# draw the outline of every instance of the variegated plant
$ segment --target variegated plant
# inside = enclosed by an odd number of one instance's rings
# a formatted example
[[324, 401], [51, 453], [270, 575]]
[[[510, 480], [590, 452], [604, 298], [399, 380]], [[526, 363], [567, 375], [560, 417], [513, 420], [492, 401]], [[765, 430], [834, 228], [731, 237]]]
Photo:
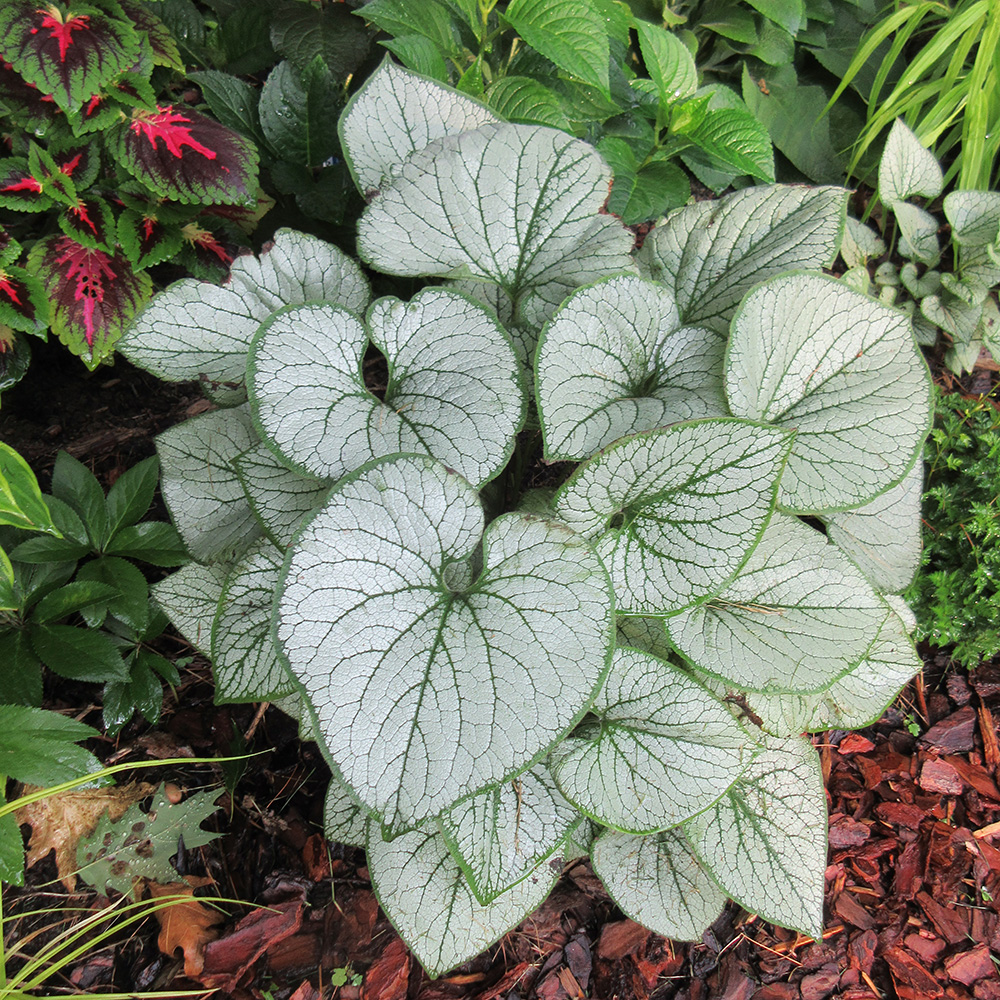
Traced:
[[[164, 497], [196, 561], [160, 583], [156, 594], [178, 628], [213, 660], [220, 701], [279, 699], [323, 749], [334, 774], [327, 803], [328, 835], [365, 848], [382, 908], [431, 974], [439, 974], [486, 948], [545, 899], [565, 860], [585, 853], [624, 912], [667, 936], [696, 939], [730, 897], [768, 919], [816, 936], [821, 934], [827, 810], [818, 758], [805, 732], [869, 723], [919, 667], [898, 593], [914, 572], [919, 548], [916, 461], [930, 417], [930, 380], [905, 316], [824, 275], [842, 240], [847, 192], [835, 188], [763, 187], [677, 210], [632, 255], [632, 235], [602, 210], [611, 172], [591, 146], [545, 127], [504, 124], [474, 100], [385, 62], [347, 107], [340, 128], [353, 175], [370, 202], [358, 228], [361, 259], [383, 274], [444, 279], [405, 301], [387, 296], [372, 302], [360, 267], [330, 245], [286, 230], [260, 258], [238, 258], [224, 287], [185, 280], [153, 299], [120, 346], [129, 359], [168, 379], [200, 378], [218, 407], [160, 436]], [[365, 381], [365, 362], [383, 355], [389, 372], [382, 396]], [[532, 490], [524, 472], [558, 460], [548, 484]]]

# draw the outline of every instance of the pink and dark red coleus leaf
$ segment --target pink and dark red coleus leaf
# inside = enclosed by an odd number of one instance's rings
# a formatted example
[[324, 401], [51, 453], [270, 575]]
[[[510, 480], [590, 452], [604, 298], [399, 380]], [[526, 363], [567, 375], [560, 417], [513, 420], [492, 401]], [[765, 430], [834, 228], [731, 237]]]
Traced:
[[146, 212], [127, 209], [119, 216], [117, 228], [118, 242], [135, 269], [139, 270], [147, 268], [171, 258], [181, 250], [184, 242], [180, 226], [163, 221], [150, 207]]
[[231, 263], [239, 253], [241, 248], [235, 240], [229, 238], [220, 225], [215, 232], [196, 220], [183, 226], [181, 232], [184, 243], [179, 259], [195, 277], [205, 281], [220, 282], [228, 277]]
[[67, 205], [74, 205], [77, 200], [76, 186], [70, 174], [65, 173], [46, 149], [33, 142], [29, 142], [28, 168], [34, 179], [40, 183], [41, 192], [57, 202]]
[[0, 226], [0, 266], [14, 262], [20, 255], [22, 247], [3, 226]]
[[187, 203], [209, 203], [240, 204], [256, 200], [258, 155], [252, 142], [227, 127], [185, 107], [165, 105], [152, 112], [135, 109], [130, 118], [118, 124], [108, 135], [108, 147], [124, 167], [159, 196]]
[[47, 128], [57, 116], [61, 116], [61, 112], [51, 97], [44, 94], [35, 86], [28, 83], [16, 72], [11, 64], [0, 59], [0, 104], [6, 105], [10, 110], [11, 118], [26, 129], [30, 131]]
[[52, 204], [51, 199], [44, 193], [42, 183], [33, 176], [29, 168], [27, 159], [20, 157], [11, 157], [0, 161], [0, 207], [29, 212], [37, 212], [47, 210]]
[[90, 97], [131, 66], [139, 53], [139, 36], [131, 23], [112, 16], [94, 5], [79, 3], [58, 3], [35, 0], [5, 0], [0, 9], [0, 56], [30, 84], [34, 85], [45, 95], [51, 95], [59, 107], [68, 112], [77, 110]]
[[76, 205], [68, 207], [59, 218], [60, 229], [79, 243], [85, 246], [110, 252], [114, 250], [117, 240], [116, 223], [110, 207], [103, 199], [93, 195], [78, 198]]
[[37, 334], [44, 330], [49, 324], [49, 304], [45, 289], [39, 279], [22, 268], [4, 264], [0, 269], [0, 323], [22, 332]]
[[169, 29], [160, 18], [149, 10], [148, 6], [136, 0], [119, 0], [121, 8], [141, 36], [147, 39], [151, 50], [154, 64], [172, 68], [181, 73], [185, 72], [186, 67], [175, 41]]
[[76, 143], [62, 148], [54, 148], [50, 144], [49, 149], [58, 168], [61, 172], [72, 179], [77, 191], [82, 191], [89, 187], [96, 179], [100, 169], [100, 158], [98, 150], [92, 145]]
[[153, 284], [145, 273], [135, 272], [127, 258], [118, 250], [114, 254], [81, 245], [69, 236], [49, 236], [35, 245], [29, 256], [29, 267], [48, 289], [51, 306], [51, 327], [61, 341], [91, 369], [112, 355], [115, 344], [137, 312], [150, 298]]
[[26, 373], [30, 364], [31, 354], [27, 339], [20, 333], [9, 329], [0, 324], [0, 393], [10, 388], [18, 382]]

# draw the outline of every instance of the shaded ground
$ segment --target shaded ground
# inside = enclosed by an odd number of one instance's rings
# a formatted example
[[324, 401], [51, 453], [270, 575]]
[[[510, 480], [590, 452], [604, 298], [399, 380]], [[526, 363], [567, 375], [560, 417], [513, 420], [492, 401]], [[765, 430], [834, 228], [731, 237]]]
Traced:
[[[697, 945], [674, 945], [623, 918], [585, 862], [570, 866], [545, 906], [485, 955], [442, 979], [428, 982], [377, 908], [361, 852], [325, 842], [320, 830], [327, 770], [315, 746], [299, 744], [294, 724], [274, 709], [213, 705], [209, 666], [195, 655], [156, 730], [136, 722], [94, 750], [109, 762], [266, 750], [240, 770], [193, 766], [162, 774], [188, 791], [213, 784], [225, 789], [215, 821], [225, 837], [176, 859], [180, 874], [211, 879], [199, 893], [267, 905], [266, 910], [228, 905], [219, 936], [198, 954], [205, 964], [196, 978], [184, 978], [184, 957], [161, 955], [153, 920], [106, 951], [82, 957], [61, 986], [86, 991], [218, 987], [220, 997], [314, 1000], [319, 996], [400, 1000], [616, 997], [625, 1000], [871, 1000], [875, 998], [1000, 1000], [1000, 915], [999, 669], [984, 666], [971, 675], [951, 670], [941, 655], [928, 657], [925, 669], [879, 723], [860, 734], [833, 732], [817, 736], [831, 805], [825, 938], [818, 943], [759, 921], [731, 904]], [[107, 487], [125, 468], [152, 453], [153, 435], [205, 407], [196, 386], [166, 386], [122, 361], [81, 383], [81, 367], [59, 347], [41, 349], [28, 380], [3, 398], [0, 438], [21, 451], [45, 481], [60, 447], [91, 466]], [[94, 687], [48, 678], [47, 705], [100, 725]], [[51, 858], [32, 869], [28, 890], [5, 893], [5, 912], [60, 902]], [[181, 639], [164, 637], [162, 652], [176, 658], [194, 655]], [[988, 390], [996, 374], [984, 369], [963, 385], [971, 391]], [[14, 926], [13, 938], [26, 938], [38, 925], [29, 920]], [[98, 907], [101, 898], [78, 892], [73, 904]]]

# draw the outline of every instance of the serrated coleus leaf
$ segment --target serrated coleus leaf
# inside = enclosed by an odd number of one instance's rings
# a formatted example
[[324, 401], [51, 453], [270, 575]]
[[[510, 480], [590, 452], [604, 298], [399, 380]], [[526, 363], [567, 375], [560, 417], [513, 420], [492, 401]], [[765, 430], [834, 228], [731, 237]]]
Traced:
[[399, 66], [387, 55], [345, 107], [338, 126], [345, 161], [358, 188], [366, 197], [381, 188], [384, 182], [409, 155], [445, 135], [455, 135], [500, 120], [493, 112], [472, 98], [440, 83]]
[[863, 728], [877, 720], [903, 687], [921, 668], [921, 660], [901, 618], [893, 611], [888, 611], [875, 641], [862, 659], [824, 690], [807, 694], [789, 692], [770, 694], [746, 692], [746, 700], [766, 731], [778, 736], [792, 736], [806, 731], [815, 732], [833, 729], [845, 730]]
[[52, 156], [47, 150], [32, 141], [29, 141], [27, 163], [32, 177], [39, 182], [42, 192], [54, 201], [67, 205], [75, 204], [78, 198], [75, 185], [71, 177], [61, 170]]
[[473, 487], [432, 458], [405, 456], [364, 467], [338, 484], [324, 508], [302, 529], [287, 561], [276, 616], [277, 644], [311, 700], [329, 757], [361, 799], [389, 828], [411, 827], [481, 789], [510, 778], [543, 756], [581, 716], [606, 672], [612, 625], [612, 601], [607, 573], [584, 538], [558, 523], [532, 515], [509, 514], [494, 520], [483, 534], [484, 515]]
[[258, 153], [252, 142], [234, 131], [186, 107], [163, 104], [154, 111], [135, 108], [128, 119], [120, 123], [107, 134], [108, 148], [122, 165], [135, 177], [161, 197], [186, 203], [239, 204], [254, 201], [257, 188]]
[[10, 109], [10, 114], [15, 117], [19, 124], [31, 131], [38, 130], [46, 131], [57, 117], [61, 118], [62, 114], [52, 98], [24, 80], [22, 76], [0, 57], [0, 101]]
[[14, 329], [29, 333], [39, 333], [47, 327], [49, 322], [49, 300], [44, 287], [38, 278], [22, 268], [3, 263], [0, 267], [0, 322]]
[[554, 498], [557, 516], [592, 540], [612, 575], [618, 611], [628, 614], [673, 614], [714, 594], [735, 574], [759, 538], [772, 512], [776, 488], [792, 439], [778, 429], [727, 417], [684, 423], [623, 439], [579, 467]]
[[[261, 434], [296, 468], [311, 475], [336, 479], [372, 459], [400, 453], [430, 453], [480, 487], [505, 467], [525, 414], [526, 402], [514, 350], [496, 319], [479, 304], [446, 289], [424, 289], [407, 304], [391, 296], [377, 300], [368, 311], [368, 328], [350, 311], [328, 304], [308, 304], [280, 311], [264, 323], [252, 342], [248, 368], [248, 389]], [[383, 401], [366, 389], [361, 365], [370, 337], [389, 363], [389, 378]]]
[[211, 630], [211, 654], [216, 703], [258, 701], [292, 693], [294, 681], [278, 657], [270, 635], [273, 597], [285, 554], [264, 538], [254, 543], [235, 564], [227, 577]]
[[117, 0], [122, 10], [151, 49], [154, 65], [170, 67], [183, 74], [186, 70], [186, 65], [180, 54], [176, 41], [167, 25], [150, 9], [149, 5], [135, 0]]
[[795, 441], [779, 488], [779, 503], [790, 510], [806, 512], [856, 507], [902, 480], [918, 453], [931, 419], [931, 384], [926, 365], [914, 341], [907, 316], [822, 275], [791, 274], [765, 282], [746, 297], [735, 316], [727, 356], [726, 388], [731, 411], [738, 416], [767, 421], [795, 431]]
[[880, 590], [891, 593], [902, 592], [911, 581], [920, 563], [921, 546], [920, 519], [923, 479], [923, 463], [918, 460], [903, 480], [898, 484], [868, 503], [856, 508], [831, 514], [827, 521], [829, 538], [855, 562], [870, 581]]
[[261, 443], [236, 458], [233, 462], [248, 501], [265, 534], [280, 548], [288, 547], [305, 517], [320, 508], [334, 480], [303, 476], [281, 463], [267, 446]]
[[769, 277], [794, 268], [820, 268], [832, 265], [840, 245], [846, 211], [847, 191], [840, 188], [779, 185], [746, 189], [716, 201], [701, 202], [676, 210], [651, 232], [638, 256], [641, 272], [673, 289], [683, 323], [708, 327], [725, 336], [736, 307], [748, 289]]
[[122, 250], [137, 270], [144, 269], [171, 258], [182, 248], [183, 240], [179, 227], [160, 220], [151, 206], [148, 212], [126, 210], [118, 218], [116, 236]]
[[30, 0], [9, 0], [0, 11], [0, 55], [28, 82], [53, 99], [65, 111], [75, 111], [92, 95], [129, 68], [139, 52], [139, 38], [132, 25], [127, 21], [111, 16], [99, 7], [81, 3], [61, 5]]
[[875, 639], [884, 616], [884, 605], [855, 565], [817, 531], [795, 518], [776, 512], [750, 558], [729, 585], [711, 601], [671, 618], [666, 623], [669, 635], [679, 650], [705, 671], [720, 676], [746, 690], [815, 691], [825, 688], [860, 660]]
[[479, 902], [486, 904], [532, 874], [547, 859], [555, 854], [585, 818], [560, 794], [547, 767], [537, 766], [516, 777], [470, 799], [442, 814], [438, 822], [447, 844], [464, 872], [469, 885]]
[[917, 137], [901, 120], [897, 119], [890, 130], [879, 166], [878, 179], [880, 197], [884, 204], [894, 209], [896, 204], [916, 196], [934, 198], [940, 194], [943, 186], [943, 173], [932, 152], [925, 148]]
[[682, 830], [668, 830], [649, 836], [639, 837], [607, 829], [596, 840], [591, 850], [591, 858], [596, 873], [613, 899], [626, 915], [657, 933], [678, 941], [700, 941], [703, 932], [717, 919], [727, 899], [694, 854]]
[[80, 245], [110, 253], [114, 252], [117, 241], [116, 223], [110, 207], [105, 200], [97, 196], [79, 197], [75, 204], [66, 208], [59, 217], [59, 224], [64, 233]]
[[176, 283], [155, 298], [137, 319], [118, 348], [131, 362], [171, 382], [198, 379], [210, 387], [231, 388], [229, 403], [241, 399], [250, 342], [262, 321], [279, 308], [315, 300], [335, 302], [354, 312], [363, 312], [370, 298], [368, 284], [357, 263], [333, 245], [306, 234], [284, 229], [277, 231], [273, 245], [257, 259], [251, 255], [240, 256], [232, 265], [229, 284], [221, 287], [189, 278]]
[[686, 420], [728, 414], [721, 380], [724, 345], [717, 335], [702, 328], [682, 327], [672, 294], [666, 288], [631, 275], [620, 275], [580, 290], [565, 302], [542, 333], [536, 358], [536, 388], [547, 459], [583, 459], [623, 436]]
[[370, 821], [366, 852], [374, 890], [381, 907], [406, 944], [430, 976], [435, 977], [474, 957], [513, 928], [545, 900], [558, 875], [543, 864], [531, 875], [485, 906], [477, 900], [440, 833], [415, 830], [388, 842], [382, 840], [376, 823]]
[[22, 249], [21, 244], [17, 242], [5, 227], [0, 226], [0, 266], [13, 263], [20, 256]]
[[152, 597], [176, 629], [193, 647], [206, 655], [210, 654], [212, 624], [218, 608], [219, 601], [232, 563], [218, 562], [205, 565], [191, 561], [180, 569], [154, 584], [151, 589]]
[[656, 832], [676, 825], [712, 805], [749, 763], [757, 747], [725, 706], [688, 675], [667, 662], [635, 649], [617, 648], [606, 681], [591, 709], [599, 721], [577, 732], [589, 738], [563, 742], [553, 753], [553, 774], [562, 793], [588, 815], [604, 825], [635, 834]]
[[231, 559], [245, 550], [259, 536], [260, 531], [231, 462], [258, 442], [247, 406], [208, 412], [169, 429], [157, 437], [156, 446], [161, 468], [161, 490], [172, 519], [192, 556], [199, 561]]
[[11, 157], [0, 160], [0, 207], [22, 211], [34, 212], [43, 211], [51, 207], [52, 201], [43, 191], [42, 185], [32, 174], [24, 157]]
[[818, 756], [808, 739], [765, 737], [765, 747], [715, 806], [686, 823], [683, 830], [700, 860], [720, 887], [738, 903], [756, 912], [764, 919], [820, 938], [823, 926], [824, 877], [827, 848], [827, 814], [825, 790]]
[[539, 126], [496, 124], [437, 140], [407, 159], [392, 182], [366, 210], [358, 224], [359, 255], [381, 271], [399, 276], [431, 275], [485, 279], [504, 287], [516, 304], [530, 290], [550, 282], [552, 270], [610, 223], [598, 213], [607, 196], [610, 170], [592, 146], [562, 133]]
[[91, 369], [110, 356], [122, 333], [151, 295], [152, 285], [148, 276], [134, 271], [126, 258], [118, 250], [113, 254], [81, 245], [69, 236], [51, 236], [36, 243], [29, 256], [29, 267], [48, 289], [51, 308], [51, 325], [58, 338]]

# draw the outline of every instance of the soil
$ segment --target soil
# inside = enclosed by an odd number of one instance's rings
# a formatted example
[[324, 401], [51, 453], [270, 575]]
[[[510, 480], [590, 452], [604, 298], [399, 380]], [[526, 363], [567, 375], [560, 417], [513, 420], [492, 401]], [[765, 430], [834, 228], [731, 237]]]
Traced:
[[[377, 907], [362, 852], [324, 841], [321, 821], [327, 769], [315, 745], [299, 743], [294, 723], [271, 706], [214, 706], [209, 665], [177, 636], [169, 633], [160, 640], [162, 653], [187, 664], [156, 728], [135, 720], [114, 739], [92, 741], [91, 749], [109, 763], [264, 751], [236, 769], [198, 765], [142, 774], [146, 780], [169, 779], [186, 791], [213, 785], [224, 789], [214, 823], [225, 836], [196, 851], [180, 851], [175, 863], [180, 875], [208, 880], [198, 895], [244, 900], [244, 905], [225, 904], [226, 920], [204, 950], [202, 970], [186, 978], [183, 956], [161, 954], [152, 918], [104, 950], [85, 953], [53, 987], [66, 992], [163, 989], [197, 992], [213, 986], [219, 998], [421, 1000], [562, 1000], [587, 996], [604, 1000], [893, 1000], [1000, 1000], [1000, 795], [999, 668], [987, 664], [970, 674], [950, 666], [946, 655], [925, 650], [925, 668], [878, 723], [860, 733], [827, 732], [816, 736], [828, 792], [830, 829], [825, 932], [820, 942], [774, 927], [730, 904], [698, 943], [680, 945], [653, 934], [621, 915], [585, 861], [570, 865], [543, 907], [482, 956], [436, 981], [427, 979]], [[165, 385], [120, 359], [90, 376], [58, 345], [41, 345], [27, 379], [3, 397], [0, 438], [23, 453], [46, 486], [57, 451], [64, 448], [92, 468], [106, 487], [127, 468], [153, 452], [153, 437], [168, 426], [207, 408], [196, 385]], [[85, 890], [66, 898], [50, 856], [31, 869], [26, 889], [5, 891], [4, 916], [13, 916], [9, 941], [26, 940], [38, 924], [16, 915], [41, 904], [101, 908], [107, 901]], [[100, 726], [99, 691], [50, 678], [46, 705]], [[996, 373], [983, 368], [960, 387], [974, 392], [990, 388]]]

